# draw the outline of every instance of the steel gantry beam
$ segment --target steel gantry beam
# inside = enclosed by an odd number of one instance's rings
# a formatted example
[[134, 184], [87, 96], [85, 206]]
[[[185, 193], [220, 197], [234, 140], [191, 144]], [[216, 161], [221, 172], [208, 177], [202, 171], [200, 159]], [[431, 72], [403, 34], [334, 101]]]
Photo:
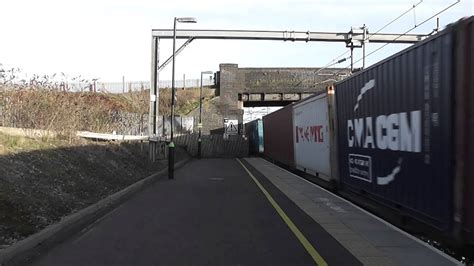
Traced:
[[[176, 38], [183, 39], [187, 39], [191, 38], [198, 39], [222, 39], [245, 40], [269, 40], [292, 41], [301, 41], [310, 42], [314, 41], [337, 42], [364, 41], [364, 33], [337, 32], [285, 31], [262, 31], [240, 30], [194, 30], [184, 29], [176, 31]], [[368, 41], [375, 43], [387, 43], [391, 42], [396, 43], [415, 43], [427, 37], [427, 35], [411, 34], [395, 34], [379, 33], [371, 35], [369, 32], [368, 37]], [[173, 38], [173, 29], [152, 29], [152, 36], [165, 39]]]
[[[189, 38], [185, 43], [178, 48], [178, 50], [176, 50], [175, 55], [177, 55], [188, 45], [192, 42], [194, 38]], [[171, 55], [163, 64], [158, 67], [158, 72], [159, 72], [168, 65], [171, 61], [173, 57], [173, 55]]]

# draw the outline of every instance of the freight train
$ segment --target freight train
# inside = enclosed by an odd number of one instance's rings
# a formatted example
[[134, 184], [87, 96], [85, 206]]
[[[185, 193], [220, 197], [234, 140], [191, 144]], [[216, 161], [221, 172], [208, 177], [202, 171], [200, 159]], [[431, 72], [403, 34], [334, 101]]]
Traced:
[[415, 230], [429, 236], [466, 247], [474, 245], [474, 26], [474, 16], [449, 25], [442, 31], [400, 52], [329, 87], [326, 91], [285, 107], [263, 117], [263, 157], [298, 172], [388, 219], [393, 223], [411, 231]]

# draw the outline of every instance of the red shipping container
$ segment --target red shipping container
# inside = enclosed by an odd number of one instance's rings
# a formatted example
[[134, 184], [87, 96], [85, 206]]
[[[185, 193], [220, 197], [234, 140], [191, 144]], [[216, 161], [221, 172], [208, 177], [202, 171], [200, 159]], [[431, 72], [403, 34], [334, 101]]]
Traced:
[[267, 115], [263, 117], [264, 139], [264, 156], [271, 160], [288, 166], [292, 168], [294, 167], [293, 129], [292, 112], [293, 108], [291, 104], [281, 109]]

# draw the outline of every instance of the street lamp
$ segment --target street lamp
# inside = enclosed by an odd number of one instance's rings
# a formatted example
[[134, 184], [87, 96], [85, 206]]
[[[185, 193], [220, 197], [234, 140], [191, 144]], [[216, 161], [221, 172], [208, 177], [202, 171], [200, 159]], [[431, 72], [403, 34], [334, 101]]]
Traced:
[[201, 115], [202, 117], [202, 98], [203, 80], [203, 75], [206, 74], [213, 74], [213, 72], [211, 71], [202, 71], [201, 74], [200, 92], [199, 109], [199, 122], [198, 126], [199, 130], [198, 147], [198, 158], [201, 159], [201, 142], [202, 144], [201, 136], [202, 120]]
[[171, 126], [168, 159], [168, 178], [173, 180], [174, 176], [174, 150], [175, 146], [173, 140], [173, 126], [175, 110], [175, 56], [176, 50], [175, 52], [176, 40], [176, 26], [177, 22], [182, 23], [195, 23], [198, 21], [194, 18], [190, 17], [179, 17], [181, 18], [174, 17], [173, 40], [173, 45], [172, 68], [172, 82], [171, 113], [171, 117], [170, 126]]

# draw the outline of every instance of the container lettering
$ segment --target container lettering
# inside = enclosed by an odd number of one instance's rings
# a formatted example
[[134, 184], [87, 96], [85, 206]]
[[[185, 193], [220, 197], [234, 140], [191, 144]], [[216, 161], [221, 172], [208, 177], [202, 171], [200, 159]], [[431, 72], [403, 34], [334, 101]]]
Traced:
[[323, 136], [322, 125], [313, 125], [315, 126], [299, 127], [297, 125], [295, 129], [296, 143], [299, 143], [300, 141], [313, 142], [317, 142], [321, 143], [324, 142]]
[[421, 110], [397, 113], [386, 115], [380, 115], [375, 118], [375, 129], [373, 125], [374, 120], [373, 117], [358, 118], [351, 120], [347, 120], [347, 125], [348, 147], [368, 148], [386, 150], [413, 152], [421, 152]]

